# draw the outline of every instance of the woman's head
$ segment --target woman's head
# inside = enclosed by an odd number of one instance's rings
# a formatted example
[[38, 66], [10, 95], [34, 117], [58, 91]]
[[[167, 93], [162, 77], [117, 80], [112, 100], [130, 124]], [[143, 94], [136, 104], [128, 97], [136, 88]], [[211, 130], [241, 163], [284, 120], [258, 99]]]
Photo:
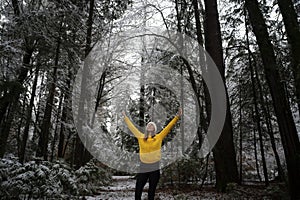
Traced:
[[155, 123], [153, 122], [149, 122], [146, 127], [146, 131], [147, 135], [154, 136], [157, 130], [157, 127]]

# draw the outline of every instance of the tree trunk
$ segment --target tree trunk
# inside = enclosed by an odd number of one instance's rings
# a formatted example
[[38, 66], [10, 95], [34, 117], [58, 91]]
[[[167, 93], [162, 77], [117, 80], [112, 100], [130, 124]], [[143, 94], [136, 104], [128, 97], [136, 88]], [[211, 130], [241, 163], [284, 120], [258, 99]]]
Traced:
[[268, 174], [267, 170], [265, 157], [263, 140], [262, 133], [261, 125], [260, 123], [261, 119], [258, 107], [257, 96], [256, 91], [254, 74], [253, 69], [251, 56], [251, 52], [249, 44], [248, 29], [246, 25], [246, 37], [248, 56], [249, 68], [251, 80], [252, 89], [254, 108], [255, 115], [253, 119], [256, 123], [256, 125], [258, 132], [260, 144], [260, 148], [262, 160], [265, 185], [268, 186], [269, 184]]
[[300, 112], [300, 32], [299, 25], [297, 19], [297, 15], [292, 0], [277, 0], [278, 5], [282, 15], [287, 35], [288, 41], [290, 45], [292, 61], [292, 67], [294, 78], [296, 93], [297, 102], [298, 106], [299, 114]]
[[272, 149], [274, 153], [275, 158], [278, 170], [279, 179], [281, 180], [285, 180], [284, 173], [284, 172], [281, 165], [279, 156], [277, 151], [275, 139], [271, 121], [271, 115], [269, 110], [269, 106], [267, 105], [266, 100], [262, 97], [264, 97], [260, 79], [259, 80], [259, 76], [257, 68], [257, 64], [254, 59], [254, 65], [253, 63], [254, 68], [255, 78], [257, 83], [258, 89], [259, 97], [261, 104], [264, 116], [268, 134], [270, 137], [270, 138]]
[[280, 180], [285, 180], [284, 173], [281, 165], [279, 156], [277, 151], [275, 139], [271, 121], [271, 116], [270, 114], [268, 104], [267, 106], [266, 102], [263, 97], [263, 92], [257, 69], [257, 65], [254, 61], [254, 69], [255, 77], [258, 87], [258, 91], [261, 104], [265, 120], [267, 128], [268, 134], [270, 137], [270, 138], [272, 149], [274, 153], [275, 158], [278, 170], [279, 181]]
[[20, 11], [18, 3], [18, 0], [12, 0], [12, 2], [14, 13], [17, 17], [18, 16], [20, 15]]
[[66, 107], [70, 106], [66, 103], [70, 100], [67, 97], [66, 93], [64, 96], [63, 107], [61, 119], [61, 124], [59, 137], [58, 148], [58, 152], [57, 154], [58, 158], [63, 158], [63, 154], [65, 142], [65, 134], [66, 130], [68, 130], [64, 124], [68, 122], [67, 117], [68, 108]]
[[242, 172], [243, 168], [242, 163], [243, 165], [243, 158], [242, 160], [243, 152], [243, 137], [242, 120], [243, 122], [242, 113], [242, 92], [241, 83], [239, 83], [239, 157], [240, 155], [239, 162], [239, 180], [242, 185], [243, 179]]
[[277, 151], [276, 144], [274, 136], [274, 134], [271, 121], [271, 116], [268, 107], [268, 105], [263, 105], [263, 110], [266, 120], [267, 127], [270, 138], [272, 149], [274, 153], [275, 159], [277, 166], [278, 173], [279, 179], [279, 180], [284, 181], [286, 181], [285, 178], [284, 172], [280, 161], [279, 155]]
[[[257, 144], [256, 133], [256, 129], [254, 125], [253, 128], [253, 143], [254, 149], [255, 165], [257, 173], [257, 176], [260, 182], [262, 181], [262, 178], [261, 178], [259, 166], [257, 152]], [[254, 111], [252, 107], [251, 110], [251, 118], [254, 119]]]
[[51, 154], [50, 161], [52, 162], [54, 158], [55, 150], [55, 146], [57, 139], [58, 135], [58, 131], [59, 121], [61, 121], [61, 110], [63, 99], [63, 95], [61, 94], [58, 107], [57, 113], [55, 126], [54, 135], [51, 146]]
[[198, 5], [198, 0], [194, 0], [192, 1], [193, 5], [195, 18], [196, 26], [197, 40], [199, 44], [199, 45], [203, 47], [203, 43], [202, 30], [200, 19], [200, 13]]
[[[16, 117], [20, 119], [21, 120], [18, 120], [17, 138], [16, 137], [17, 143], [17, 152], [20, 159], [21, 152], [21, 148], [22, 144], [21, 136], [22, 128], [24, 118], [23, 114], [24, 115], [26, 116], [25, 112], [26, 108], [26, 102], [27, 96], [25, 95], [23, 95], [23, 100], [22, 111], [18, 114], [21, 115]], [[21, 107], [21, 105], [18, 105], [18, 107]]]
[[[91, 155], [89, 153], [85, 148], [78, 134], [75, 141], [75, 149], [74, 160], [75, 168], [79, 168], [89, 161], [91, 159]], [[94, 8], [94, 0], [90, 0], [89, 14], [87, 22], [87, 33], [86, 38], [85, 53], [85, 57], [87, 57], [91, 49], [92, 31], [93, 20]], [[87, 82], [87, 76], [89, 72], [88, 65], [84, 63], [83, 70], [83, 71], [81, 83], [81, 92], [79, 104], [78, 113], [84, 113], [85, 95], [85, 90]], [[83, 121], [84, 121], [82, 114], [78, 114], [78, 118], [77, 123], [78, 133], [82, 132]]]
[[[24, 40], [25, 46], [25, 52], [23, 58], [22, 65], [20, 69], [17, 73], [17, 77], [16, 84], [13, 85], [10, 92], [3, 96], [0, 100], [0, 159], [4, 156], [6, 145], [9, 134], [9, 133], [15, 112], [19, 99], [20, 95], [22, 91], [21, 89], [23, 84], [23, 82], [27, 76], [28, 71], [30, 68], [30, 63], [34, 49], [33, 47], [34, 42], [30, 40], [25, 38]], [[14, 13], [17, 18], [20, 14], [20, 11], [18, 3], [18, 0], [12, 0], [12, 4], [14, 9]]]
[[58, 152], [58, 158], [63, 158], [64, 156], [64, 149], [66, 148], [65, 139], [65, 135], [67, 131], [70, 135], [70, 128], [67, 128], [69, 127], [64, 125], [66, 124], [70, 124], [71, 112], [71, 107], [70, 109], [71, 101], [71, 92], [69, 92], [73, 90], [71, 88], [72, 72], [71, 67], [69, 67], [68, 72], [68, 78], [66, 81], [66, 87], [64, 93], [63, 107], [61, 119], [61, 124], [59, 137]]
[[[53, 106], [53, 102], [55, 94], [55, 91], [57, 79], [57, 71], [60, 53], [61, 38], [58, 38], [57, 44], [56, 48], [55, 61], [53, 69], [51, 83], [49, 88], [48, 97], [47, 96], [45, 111], [44, 116], [41, 127], [41, 136], [39, 140], [39, 147], [37, 152], [37, 156], [39, 157], [43, 157], [44, 160], [48, 160], [48, 143], [51, 125], [51, 121]], [[62, 21], [61, 24], [62, 26]]]
[[39, 74], [39, 68], [38, 65], [35, 71], [35, 77], [33, 83], [31, 94], [31, 96], [29, 106], [27, 110], [25, 126], [23, 135], [23, 139], [22, 141], [20, 153], [19, 160], [22, 164], [23, 163], [25, 158], [25, 154], [27, 142], [29, 131], [30, 126], [32, 118], [32, 111], [34, 104], [34, 99], [36, 91], [38, 78]]
[[[37, 104], [37, 108], [33, 111], [35, 111], [34, 128], [33, 133], [33, 137], [32, 141], [34, 146], [33, 150], [36, 152], [37, 152], [38, 144], [39, 143], [35, 141], [38, 140], [35, 138], [41, 138], [40, 123], [41, 120], [40, 119], [42, 105], [40, 104], [44, 103], [40, 100], [42, 99], [43, 91], [40, 89], [39, 92], [37, 99], [39, 99], [39, 102]], [[40, 87], [41, 88], [44, 85], [45, 73], [44, 71], [41, 75], [41, 80]]]
[[92, 118], [91, 126], [93, 127], [94, 126], [95, 116], [96, 118], [96, 113], [98, 109], [98, 108], [100, 105], [101, 98], [103, 97], [103, 93], [106, 79], [106, 74], [107, 76], [106, 70], [103, 70], [103, 74], [102, 72], [100, 79], [98, 83], [98, 87], [96, 101], [94, 111]]
[[227, 105], [226, 117], [223, 130], [220, 137], [213, 150], [214, 159], [215, 163], [216, 177], [216, 188], [220, 191], [225, 191], [226, 187], [228, 183], [233, 182], [237, 183], [239, 182], [237, 166], [235, 149], [234, 148], [233, 139], [232, 122], [227, 91], [225, 83], [225, 68], [223, 58], [221, 35], [220, 26], [218, 17], [217, 4], [216, 0], [205, 0], [205, 45], [206, 49], [216, 64], [220, 72], [223, 79], [224, 85], [226, 91]]
[[290, 108], [286, 99], [282, 82], [279, 73], [273, 48], [268, 33], [266, 24], [262, 14], [259, 7], [257, 0], [246, 0], [245, 5], [247, 9], [249, 14], [249, 18], [252, 25], [253, 29], [261, 54], [265, 72], [267, 82], [270, 89], [276, 116], [277, 118], [287, 165], [289, 182], [289, 186], [290, 194], [292, 199], [300, 199], [300, 189], [299, 191], [300, 183], [300, 145], [295, 124], [293, 118]]
[[31, 59], [33, 53], [33, 49], [29, 49], [27, 48], [24, 55], [21, 69], [15, 84], [14, 85], [11, 89], [11, 92], [10, 92], [5, 96], [0, 99], [0, 159], [4, 156], [6, 145], [9, 134], [9, 133], [13, 119], [19, 99], [22, 89], [21, 89], [23, 82], [27, 76], [28, 71]]
[[256, 131], [255, 127], [253, 130], [253, 136], [254, 150], [255, 162], [257, 174], [258, 177], [260, 182], [262, 181], [262, 179], [260, 173], [259, 165], [258, 161], [257, 146]]
[[[198, 131], [197, 129], [197, 133], [199, 140], [199, 144], [201, 145], [203, 141], [202, 130], [205, 132], [207, 131], [211, 114], [211, 104], [209, 96], [209, 92], [207, 87], [203, 79], [202, 78], [201, 83], [203, 86], [204, 91], [205, 107], [205, 111], [207, 115], [205, 119], [204, 112], [204, 104], [201, 104], [200, 92], [196, 84], [192, 69], [188, 64], [187, 66], [188, 72], [190, 77], [190, 81], [192, 85], [192, 87], [196, 94], [199, 102], [199, 106], [200, 110], [199, 112], [200, 118], [200, 125]], [[195, 18], [196, 26], [197, 39], [198, 43], [200, 46], [200, 48], [203, 48], [204, 44], [203, 40], [202, 29], [200, 21], [200, 13], [198, 5], [198, 0], [194, 0], [192, 1], [193, 5]], [[199, 56], [200, 64], [205, 64], [205, 55], [201, 53], [200, 54]]]

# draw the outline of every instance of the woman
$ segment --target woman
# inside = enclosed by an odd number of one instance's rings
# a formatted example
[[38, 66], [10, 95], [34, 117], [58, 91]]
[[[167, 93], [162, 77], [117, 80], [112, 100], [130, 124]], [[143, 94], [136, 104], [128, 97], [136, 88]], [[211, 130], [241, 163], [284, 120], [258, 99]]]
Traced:
[[138, 140], [139, 146], [139, 154], [141, 163], [140, 164], [140, 170], [137, 176], [136, 186], [135, 191], [135, 199], [140, 200], [142, 195], [143, 189], [149, 178], [149, 182], [148, 199], [150, 200], [154, 200], [155, 195], [155, 191], [160, 177], [159, 164], [161, 157], [161, 148], [163, 139], [164, 139], [179, 119], [182, 114], [182, 109], [179, 109], [177, 114], [165, 128], [161, 132], [156, 134], [157, 128], [154, 122], [149, 122], [146, 127], [146, 133], [144, 134], [137, 129], [126, 115], [125, 112], [122, 112], [126, 123], [128, 127]]

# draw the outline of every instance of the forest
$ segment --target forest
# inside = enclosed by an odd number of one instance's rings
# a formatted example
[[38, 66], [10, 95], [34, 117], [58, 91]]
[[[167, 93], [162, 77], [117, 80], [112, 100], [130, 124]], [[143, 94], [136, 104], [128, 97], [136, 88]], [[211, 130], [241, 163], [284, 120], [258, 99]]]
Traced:
[[[159, 152], [160, 176], [155, 195], [156, 199], [300, 199], [300, 0], [294, 0], [115, 0], [0, 0], [0, 199], [134, 199], [137, 185], [143, 140], [135, 137], [137, 132], [148, 133], [148, 122], [155, 122], [155, 131], [160, 132], [150, 138], [154, 140], [175, 120], [179, 119], [164, 137]], [[151, 186], [150, 180], [143, 189], [142, 198], [147, 200], [147, 192]], [[130, 119], [134, 127], [127, 123]]]

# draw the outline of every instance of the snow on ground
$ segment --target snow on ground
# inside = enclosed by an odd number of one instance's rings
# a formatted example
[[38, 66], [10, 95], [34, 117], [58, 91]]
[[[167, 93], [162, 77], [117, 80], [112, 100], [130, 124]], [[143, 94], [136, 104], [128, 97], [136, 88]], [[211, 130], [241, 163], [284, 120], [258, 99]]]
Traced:
[[[134, 199], [134, 194], [135, 184], [136, 180], [131, 176], [113, 176], [113, 181], [111, 186], [104, 186], [99, 188], [99, 193], [97, 196], [91, 197], [84, 197], [88, 200], [116, 200], [120, 199], [125, 200], [130, 200]], [[172, 195], [157, 191], [156, 195], [157, 199], [166, 199], [164, 200], [175, 199]], [[149, 186], [147, 182], [144, 188], [144, 193], [143, 191], [142, 199], [147, 199], [147, 191]]]
[[[111, 186], [104, 186], [99, 188], [100, 192], [101, 190], [106, 191], [119, 191], [130, 190], [134, 190], [135, 188], [135, 181], [134, 177], [130, 176], [112, 176], [113, 182]], [[145, 187], [145, 189], [148, 189], [148, 182]]]
[[[223, 199], [227, 200], [236, 199], [273, 199], [263, 194], [263, 189], [253, 188], [243, 188], [239, 191], [238, 189], [233, 193], [222, 194], [215, 191], [212, 186], [204, 186], [203, 190], [199, 191], [196, 189], [187, 188], [183, 190], [179, 190], [167, 188], [158, 188], [156, 194], [156, 200], [196, 200]], [[110, 186], [100, 187], [97, 195], [93, 196], [86, 196], [85, 199], [90, 200], [130, 200], [134, 199], [135, 179], [130, 176], [113, 176], [113, 181]], [[148, 182], [145, 187], [143, 192], [142, 199], [145, 200], [147, 199]], [[255, 189], [255, 191], [252, 190]]]

